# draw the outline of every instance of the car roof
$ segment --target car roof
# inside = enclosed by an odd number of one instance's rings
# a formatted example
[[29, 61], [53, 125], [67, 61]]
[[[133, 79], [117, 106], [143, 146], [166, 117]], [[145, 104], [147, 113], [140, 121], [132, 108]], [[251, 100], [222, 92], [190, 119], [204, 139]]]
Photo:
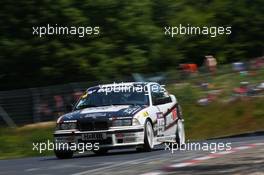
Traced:
[[88, 91], [101, 88], [101, 87], [108, 88], [106, 87], [121, 86], [128, 86], [143, 85], [157, 84], [159, 83], [153, 82], [127, 82], [115, 83], [116, 82], [109, 84], [101, 84], [96, 86], [90, 87], [86, 90]]

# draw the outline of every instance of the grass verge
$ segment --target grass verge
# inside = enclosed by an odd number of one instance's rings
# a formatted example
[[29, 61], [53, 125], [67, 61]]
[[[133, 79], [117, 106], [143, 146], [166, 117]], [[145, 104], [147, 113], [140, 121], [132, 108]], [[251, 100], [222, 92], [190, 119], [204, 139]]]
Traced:
[[[259, 83], [264, 75], [264, 70], [258, 72], [259, 76], [253, 77], [242, 77], [234, 73], [211, 77], [206, 79], [204, 78], [200, 79], [198, 78], [192, 79], [184, 83], [173, 85], [167, 87], [171, 93], [175, 94], [178, 100], [182, 106], [185, 120], [185, 127], [187, 139], [192, 140], [206, 139], [244, 133], [264, 130], [264, 98], [258, 98], [246, 97], [233, 101], [228, 102], [226, 99], [230, 98], [231, 91], [235, 86], [239, 86], [240, 81], [249, 81], [253, 83]], [[47, 122], [49, 123], [44, 123], [28, 125], [14, 129], [8, 128], [0, 128], [0, 159], [34, 156], [44, 156], [53, 154], [50, 150], [41, 154], [32, 150], [33, 146], [32, 143], [47, 142], [48, 139], [52, 141], [52, 135], [54, 127], [54, 122]], [[222, 93], [218, 98], [218, 99], [206, 106], [200, 106], [196, 103], [199, 98], [206, 96], [207, 91], [204, 90], [197, 86], [198, 83], [208, 81], [213, 85], [213, 89], [222, 89]]]

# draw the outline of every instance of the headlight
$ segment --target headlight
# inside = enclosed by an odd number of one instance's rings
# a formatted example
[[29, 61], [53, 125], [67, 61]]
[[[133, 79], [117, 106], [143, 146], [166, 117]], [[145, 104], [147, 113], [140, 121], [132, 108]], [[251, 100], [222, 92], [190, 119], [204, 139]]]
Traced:
[[57, 124], [57, 125], [56, 129], [61, 130], [67, 130], [76, 129], [77, 127], [77, 123], [75, 122], [70, 122], [68, 123], [61, 123]]
[[132, 120], [130, 119], [122, 119], [124, 120], [120, 119], [117, 119], [112, 121], [112, 126], [116, 127], [117, 126], [131, 126], [132, 124]]
[[140, 125], [140, 121], [139, 123], [138, 119], [134, 118], [133, 119], [132, 125], [134, 126], [136, 125]]

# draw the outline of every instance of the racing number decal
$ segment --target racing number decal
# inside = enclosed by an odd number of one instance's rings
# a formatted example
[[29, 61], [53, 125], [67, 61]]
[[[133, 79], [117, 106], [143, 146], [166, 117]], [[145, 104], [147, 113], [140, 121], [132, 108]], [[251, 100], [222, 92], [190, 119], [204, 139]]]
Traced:
[[162, 112], [158, 112], [160, 113], [157, 113], [157, 136], [159, 136], [163, 135], [163, 133], [165, 129], [165, 124], [164, 117]]

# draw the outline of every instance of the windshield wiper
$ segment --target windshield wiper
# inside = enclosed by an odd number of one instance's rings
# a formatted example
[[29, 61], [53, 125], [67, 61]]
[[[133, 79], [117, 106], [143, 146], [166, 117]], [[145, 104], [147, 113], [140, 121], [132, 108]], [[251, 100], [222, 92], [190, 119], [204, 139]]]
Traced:
[[78, 109], [82, 109], [92, 107], [99, 107], [95, 105], [81, 105], [76, 108]]
[[125, 104], [113, 103], [109, 104], [102, 104], [99, 106], [106, 106], [119, 105], [127, 105]]
[[135, 103], [131, 103], [127, 105], [131, 105], [136, 106], [138, 105], [142, 105], [143, 104]]
[[122, 104], [114, 103], [110, 105], [133, 105], [134, 106], [139, 105], [141, 104], [133, 103], [124, 103]]

